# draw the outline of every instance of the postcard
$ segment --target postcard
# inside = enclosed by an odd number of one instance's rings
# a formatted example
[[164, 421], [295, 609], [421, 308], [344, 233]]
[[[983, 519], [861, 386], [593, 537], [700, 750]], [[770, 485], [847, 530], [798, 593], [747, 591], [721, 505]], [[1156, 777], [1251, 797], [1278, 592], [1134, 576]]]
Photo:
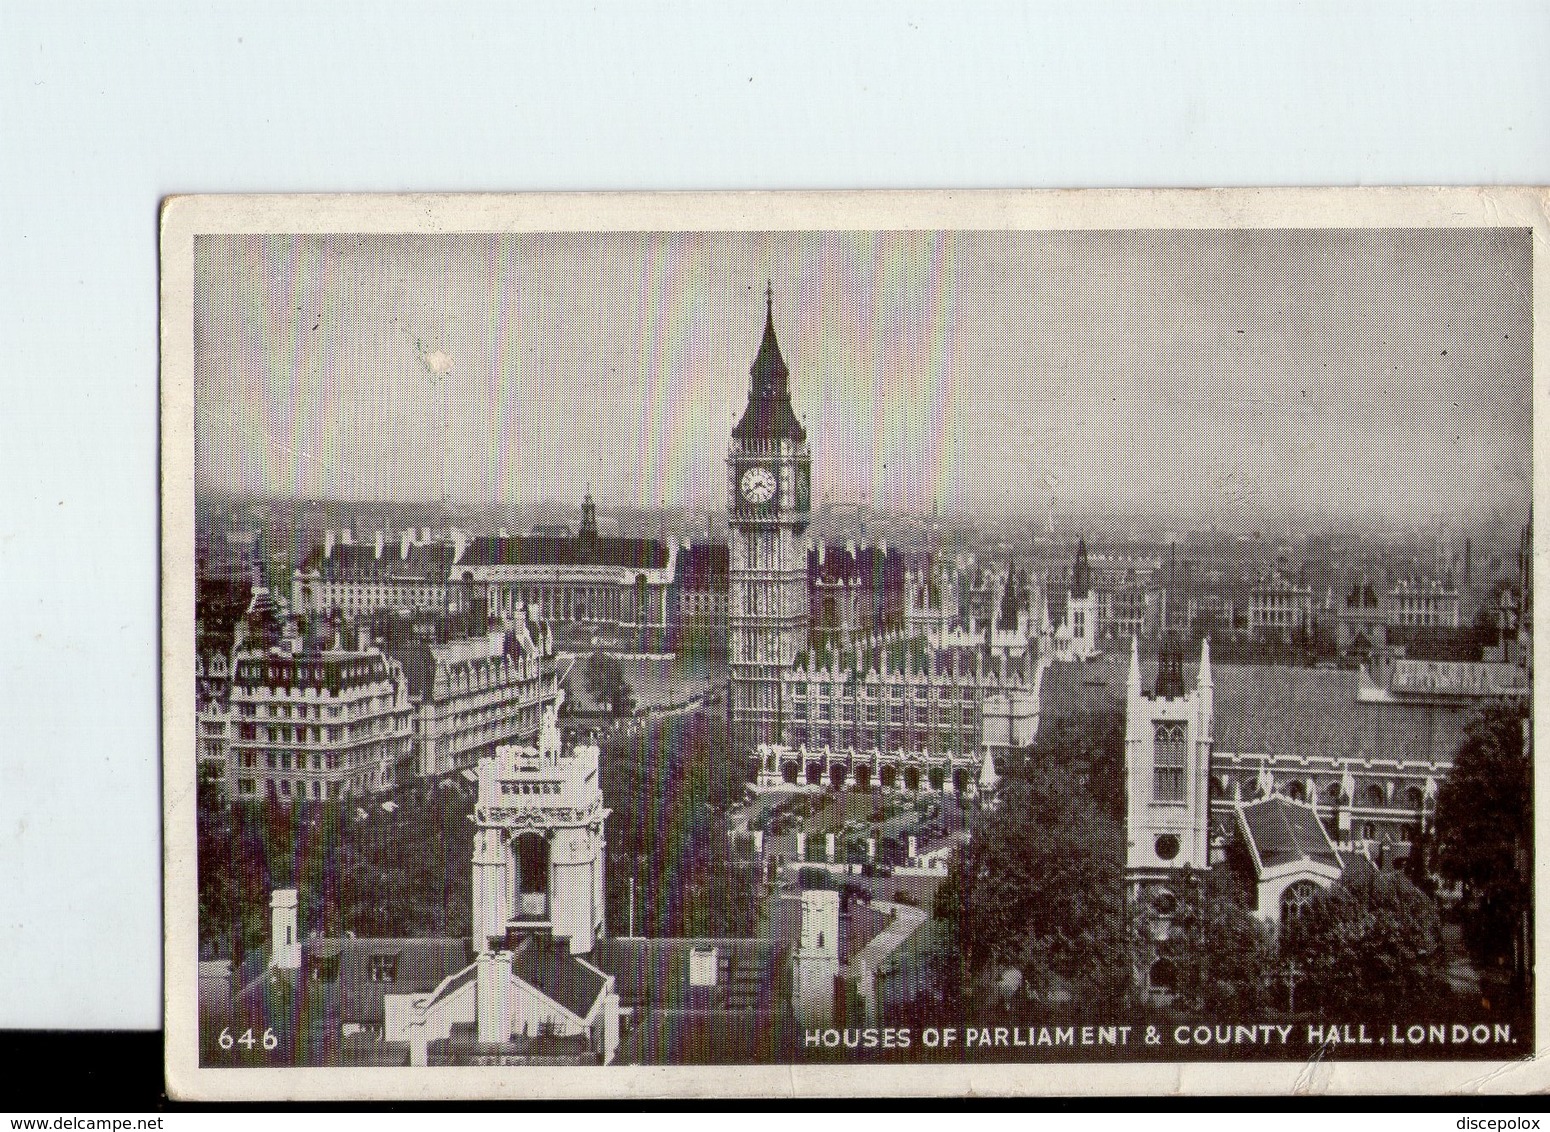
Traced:
[[1522, 1092], [1546, 1086], [1536, 830], [1545, 777], [1533, 773], [1535, 441], [1546, 346], [1546, 195], [1530, 189], [1305, 190], [170, 197], [161, 215], [166, 1070], [173, 1096], [203, 1100], [1176, 1093]]

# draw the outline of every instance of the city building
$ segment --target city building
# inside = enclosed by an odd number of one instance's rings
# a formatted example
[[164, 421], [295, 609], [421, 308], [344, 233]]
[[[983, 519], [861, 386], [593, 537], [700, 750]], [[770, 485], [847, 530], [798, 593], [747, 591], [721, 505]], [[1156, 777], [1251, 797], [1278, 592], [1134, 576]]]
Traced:
[[752, 767], [756, 783], [767, 788], [791, 785], [945, 791], [972, 797], [986, 764], [1032, 742], [1038, 728], [1040, 664], [1026, 610], [1007, 628], [983, 627], [954, 640], [950, 629], [937, 636], [884, 635], [849, 652], [804, 653], [781, 675], [782, 740], [756, 747]]
[[291, 607], [298, 613], [368, 614], [381, 610], [458, 610], [481, 601], [492, 618], [514, 619], [523, 610], [562, 633], [571, 629], [604, 631], [609, 646], [627, 652], [659, 652], [666, 648], [677, 554], [676, 543], [599, 533], [595, 503], [589, 492], [583, 503], [581, 524], [577, 530], [514, 536], [501, 532], [471, 538], [457, 528], [436, 536], [428, 528], [401, 531], [396, 541], [380, 530], [371, 545], [355, 542], [351, 530], [325, 531], [325, 541], [292, 576]]
[[1313, 599], [1311, 589], [1296, 582], [1278, 570], [1260, 580], [1248, 594], [1248, 630], [1256, 639], [1288, 643], [1311, 634], [1313, 625]]
[[691, 641], [713, 642], [720, 648], [727, 641], [729, 584], [729, 549], [726, 543], [692, 543], [685, 541], [680, 545], [675, 573], [676, 597], [672, 600], [676, 615], [673, 629], [675, 645]]
[[414, 774], [412, 708], [402, 667], [373, 643], [368, 629], [337, 632], [331, 645], [288, 638], [285, 644], [262, 648], [237, 648], [230, 682], [227, 781], [236, 800], [354, 798], [390, 789]]
[[[783, 1062], [794, 1057], [802, 1025], [831, 1025], [853, 992], [876, 1015], [876, 979], [890, 949], [924, 918], [862, 907], [831, 890], [771, 900], [766, 933], [760, 938], [650, 939], [608, 936], [604, 908], [607, 810], [598, 782], [599, 749], [592, 744], [563, 747], [554, 706], [545, 709], [537, 746], [504, 746], [480, 760], [476, 777], [469, 937], [415, 939], [321, 938], [303, 931], [294, 887], [272, 892], [270, 947], [250, 955], [237, 973], [219, 961], [202, 964], [200, 1009], [207, 1037], [227, 1024], [275, 1034], [264, 1064], [361, 1065], [585, 1065], [683, 1062], [686, 1048]], [[219, 1057], [213, 1040], [204, 1041], [206, 1058]]]
[[427, 640], [417, 636], [390, 651], [403, 667], [414, 712], [414, 768], [419, 776], [438, 776], [473, 768], [483, 756], [493, 753], [500, 745], [537, 743], [543, 708], [555, 701], [557, 690], [554, 639], [547, 626], [527, 620], [520, 612], [516, 620], [484, 632], [442, 640]]
[[1401, 579], [1390, 588], [1388, 594], [1388, 624], [1393, 627], [1418, 628], [1459, 628], [1461, 624], [1459, 591], [1447, 580]]
[[589, 493], [584, 501], [581, 525], [574, 536], [487, 536], [474, 539], [449, 567], [449, 581], [483, 597], [491, 617], [514, 618], [522, 609], [563, 635], [572, 627], [605, 633], [616, 652], [660, 653], [666, 649], [672, 617], [672, 601], [678, 552], [677, 543], [642, 538], [599, 534], [595, 504]]
[[195, 653], [196, 696], [196, 747], [198, 771], [201, 778], [218, 782], [227, 790], [228, 753], [231, 719], [228, 702], [230, 659], [225, 651], [201, 641]]
[[356, 543], [349, 527], [337, 533], [331, 528], [325, 532], [323, 546], [315, 550], [291, 576], [291, 608], [298, 613], [366, 614], [381, 609], [439, 610], [446, 606], [448, 568], [466, 544], [461, 540], [433, 538], [430, 529], [402, 531], [391, 543], [385, 531], [377, 531], [371, 545]]

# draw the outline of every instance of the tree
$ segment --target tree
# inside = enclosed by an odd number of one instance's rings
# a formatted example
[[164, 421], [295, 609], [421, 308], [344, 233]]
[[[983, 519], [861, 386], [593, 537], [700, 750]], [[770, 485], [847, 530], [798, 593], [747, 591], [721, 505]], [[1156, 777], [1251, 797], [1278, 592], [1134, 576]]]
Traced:
[[1186, 870], [1172, 886], [1173, 906], [1155, 903], [1137, 917], [1137, 945], [1170, 962], [1175, 972], [1174, 1003], [1186, 1009], [1220, 1014], [1258, 1010], [1268, 1005], [1276, 951], [1269, 928], [1253, 916], [1233, 890], [1224, 869], [1203, 873]]
[[1113, 699], [1074, 712], [1049, 715], [1041, 724], [1033, 747], [1019, 752], [999, 768], [1003, 776], [1031, 780], [1051, 772], [1063, 779], [1067, 790], [1086, 794], [1103, 814], [1122, 823], [1125, 811], [1124, 780], [1124, 713], [1117, 700]]
[[947, 926], [946, 954], [957, 956], [957, 986], [945, 990], [969, 995], [1008, 968], [1017, 969], [1030, 993], [1046, 998], [1065, 991], [1084, 1009], [1101, 1009], [1118, 1001], [1128, 986], [1128, 944], [1125, 931], [1121, 861], [1124, 836], [1120, 824], [1094, 806], [1089, 795], [1047, 768], [1031, 768], [1027, 777], [1003, 780], [998, 807], [980, 813], [970, 844], [958, 855], [936, 897], [935, 910]]
[[1501, 703], [1481, 711], [1466, 724], [1463, 742], [1455, 756], [1452, 769], [1438, 793], [1434, 847], [1434, 865], [1443, 877], [1463, 884], [1468, 912], [1463, 924], [1471, 950], [1486, 962], [1502, 962], [1529, 953], [1517, 945], [1519, 925], [1525, 921], [1533, 899], [1529, 860], [1533, 832], [1531, 756], [1524, 743], [1525, 707]]
[[1403, 1009], [1412, 1014], [1431, 1005], [1446, 1009], [1449, 999], [1440, 921], [1434, 903], [1398, 873], [1366, 869], [1348, 872], [1338, 883], [1314, 895], [1294, 919], [1282, 925], [1280, 958], [1295, 965], [1301, 976], [1297, 986], [1297, 1004], [1319, 1009], [1380, 1013]]

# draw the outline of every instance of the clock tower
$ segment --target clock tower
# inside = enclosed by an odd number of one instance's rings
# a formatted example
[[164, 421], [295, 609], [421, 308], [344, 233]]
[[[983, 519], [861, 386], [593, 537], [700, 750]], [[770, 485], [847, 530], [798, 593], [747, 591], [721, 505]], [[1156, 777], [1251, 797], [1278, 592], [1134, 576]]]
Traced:
[[773, 328], [772, 289], [767, 287], [767, 321], [753, 365], [747, 407], [733, 432], [728, 458], [730, 711], [734, 751], [748, 756], [759, 743], [781, 740], [780, 676], [807, 646], [809, 621], [806, 556], [801, 540], [808, 524], [810, 505], [810, 456], [806, 435], [791, 406], [787, 369]]

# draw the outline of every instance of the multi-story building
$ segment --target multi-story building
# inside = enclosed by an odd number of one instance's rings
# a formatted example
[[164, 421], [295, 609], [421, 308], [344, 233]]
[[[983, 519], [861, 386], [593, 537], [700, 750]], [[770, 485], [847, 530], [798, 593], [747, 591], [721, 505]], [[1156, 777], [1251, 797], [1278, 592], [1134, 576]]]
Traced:
[[231, 721], [228, 704], [228, 693], [230, 666], [229, 656], [219, 648], [204, 646], [196, 649], [196, 698], [197, 764], [201, 777], [214, 780], [229, 788], [227, 783], [229, 730]]
[[1018, 608], [1015, 585], [1002, 616], [988, 625], [950, 626], [930, 634], [886, 633], [846, 650], [805, 652], [782, 676], [782, 742], [762, 745], [755, 752], [753, 774], [761, 786], [793, 785], [947, 791], [970, 795], [984, 765], [1032, 742], [1038, 726], [1040, 657], [1026, 602]]
[[229, 699], [230, 725], [228, 777], [235, 799], [329, 799], [361, 796], [388, 789], [413, 774], [413, 708], [401, 665], [373, 645], [363, 629], [360, 637], [347, 648], [341, 633], [330, 647], [309, 647], [292, 639], [286, 647], [239, 650], [234, 657]]
[[1459, 628], [1461, 624], [1459, 591], [1450, 582], [1437, 580], [1401, 579], [1390, 588], [1388, 594], [1388, 623], [1393, 627], [1436, 628]]
[[1260, 580], [1248, 594], [1248, 630], [1258, 639], [1288, 642], [1299, 636], [1311, 633], [1313, 602], [1311, 589], [1295, 582], [1278, 571]]
[[672, 616], [672, 604], [678, 545], [651, 539], [599, 534], [595, 504], [589, 493], [584, 500], [581, 525], [575, 536], [489, 536], [474, 539], [449, 567], [450, 584], [482, 595], [489, 613], [494, 618], [515, 618], [524, 612], [560, 631], [569, 625], [616, 632], [621, 651], [656, 652], [666, 648]]
[[728, 624], [728, 546], [723, 543], [690, 543], [686, 541], [679, 547], [675, 577], [676, 594], [673, 600], [676, 613], [674, 624], [675, 641], [701, 639], [725, 643]]
[[325, 542], [292, 577], [292, 608], [299, 613], [339, 612], [352, 616], [387, 610], [435, 611], [464, 609], [472, 602], [483, 602], [492, 617], [509, 619], [526, 610], [554, 627], [573, 625], [612, 630], [623, 635], [615, 644], [627, 651], [658, 651], [664, 649], [670, 623], [677, 547], [657, 540], [599, 534], [595, 503], [589, 493], [584, 500], [580, 528], [572, 532], [510, 536], [504, 531], [472, 538], [457, 529], [435, 537], [428, 528], [402, 531], [395, 542], [380, 530], [371, 545], [356, 543], [350, 530], [325, 532]]
[[436, 642], [416, 639], [393, 651], [405, 672], [414, 713], [414, 769], [419, 776], [439, 776], [472, 768], [500, 745], [536, 743], [544, 708], [557, 700], [554, 640], [548, 627], [519, 618], [510, 624], [484, 633]]
[[432, 539], [430, 531], [403, 530], [392, 545], [384, 532], [378, 531], [371, 546], [354, 542], [351, 529], [325, 531], [325, 542], [292, 576], [291, 608], [298, 613], [338, 612], [352, 616], [384, 609], [438, 610], [446, 606], [448, 568], [466, 546], [465, 539]]

